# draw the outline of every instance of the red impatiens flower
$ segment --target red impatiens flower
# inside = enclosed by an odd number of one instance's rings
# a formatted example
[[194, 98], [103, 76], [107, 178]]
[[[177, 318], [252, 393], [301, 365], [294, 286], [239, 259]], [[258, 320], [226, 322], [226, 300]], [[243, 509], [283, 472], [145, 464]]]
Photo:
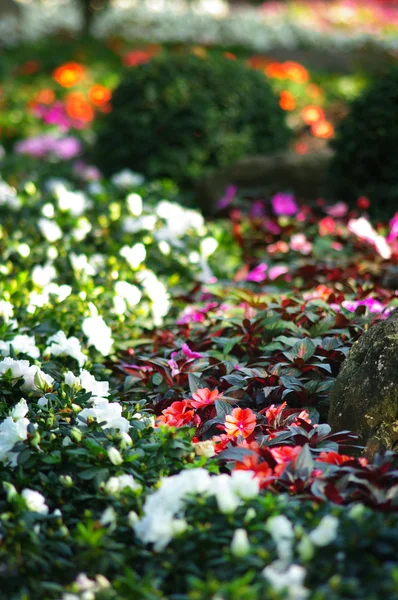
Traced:
[[265, 415], [268, 421], [268, 426], [271, 427], [276, 428], [278, 425], [278, 421], [280, 418], [281, 414], [285, 408], [286, 408], [287, 404], [285, 401], [284, 403], [278, 406], [272, 405], [266, 410]]
[[[329, 451], [331, 452], [321, 452], [317, 460], [327, 463], [337, 465], [341, 465], [348, 461], [355, 460], [355, 457], [350, 456], [337, 453], [338, 452]], [[359, 458], [359, 461], [362, 466], [366, 466], [368, 462], [366, 458]]]
[[231, 440], [228, 435], [224, 434], [220, 434], [219, 436], [214, 436], [210, 439], [215, 445], [215, 453], [218, 454], [225, 450], [227, 447], [231, 442]]
[[294, 447], [290, 446], [280, 446], [269, 449], [277, 464], [274, 470], [276, 475], [280, 476], [283, 472], [289, 462], [290, 462], [301, 452], [302, 448], [299, 446]]
[[218, 399], [221, 395], [216, 388], [212, 392], [207, 388], [197, 389], [197, 392], [192, 394], [193, 400], [189, 400], [190, 405], [197, 409], [202, 408], [206, 406], [214, 403], [216, 399]]
[[191, 423], [194, 417], [194, 410], [188, 410], [190, 407], [188, 401], [184, 400], [182, 401], [177, 401], [172, 403], [170, 407], [162, 411], [162, 415], [158, 417], [157, 422], [156, 420], [157, 425], [163, 424], [167, 424], [171, 426], [180, 427], [187, 424]]
[[256, 416], [250, 408], [242, 409], [238, 407], [234, 409], [230, 415], [226, 415], [225, 422], [225, 427], [226, 433], [230, 436], [241, 436], [246, 439], [253, 431], [256, 425]]

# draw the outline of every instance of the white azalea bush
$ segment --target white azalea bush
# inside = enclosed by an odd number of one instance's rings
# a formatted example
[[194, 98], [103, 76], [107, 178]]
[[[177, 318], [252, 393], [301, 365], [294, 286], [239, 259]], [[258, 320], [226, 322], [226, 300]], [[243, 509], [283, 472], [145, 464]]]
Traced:
[[22, 183], [18, 191], [4, 182], [0, 190], [0, 248], [2, 255], [0, 286], [2, 296], [0, 312], [4, 325], [0, 333], [0, 355], [9, 357], [11, 345], [13, 355], [25, 354], [35, 359], [40, 358], [34, 335], [18, 334], [18, 326], [31, 327], [46, 347], [40, 350], [47, 358], [64, 357], [82, 367], [92, 353], [107, 356], [124, 345], [122, 341], [136, 336], [142, 327], [160, 326], [170, 311], [172, 296], [185, 293], [197, 281], [213, 281], [215, 277], [211, 261], [217, 269], [221, 254], [217, 261], [218, 243], [199, 212], [182, 207], [173, 200], [163, 199], [167, 192], [160, 184], [144, 185], [140, 176], [128, 171], [115, 178], [113, 183], [98, 182], [89, 185], [83, 190], [77, 189], [71, 180], [45, 180], [39, 190], [30, 180]]

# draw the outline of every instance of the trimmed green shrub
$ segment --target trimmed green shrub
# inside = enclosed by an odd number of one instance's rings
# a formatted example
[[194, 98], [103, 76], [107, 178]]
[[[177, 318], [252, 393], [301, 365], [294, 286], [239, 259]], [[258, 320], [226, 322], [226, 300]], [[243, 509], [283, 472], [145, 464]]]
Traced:
[[102, 119], [93, 158], [104, 173], [111, 174], [124, 168], [130, 168], [151, 177], [170, 177], [182, 183], [187, 183], [201, 176], [210, 168], [226, 165], [245, 155], [264, 154], [284, 149], [287, 145], [290, 135], [276, 97], [263, 74], [250, 69], [241, 63], [229, 60], [221, 56], [204, 58], [168, 53], [145, 64], [139, 66], [129, 73], [114, 93], [111, 113]]
[[350, 112], [337, 129], [335, 138], [331, 144], [336, 153], [331, 166], [331, 186], [335, 196], [352, 204], [361, 196], [366, 196], [372, 201], [371, 210], [375, 213], [385, 212], [392, 213], [398, 206], [398, 68], [394, 69], [376, 81], [366, 92], [352, 103]]

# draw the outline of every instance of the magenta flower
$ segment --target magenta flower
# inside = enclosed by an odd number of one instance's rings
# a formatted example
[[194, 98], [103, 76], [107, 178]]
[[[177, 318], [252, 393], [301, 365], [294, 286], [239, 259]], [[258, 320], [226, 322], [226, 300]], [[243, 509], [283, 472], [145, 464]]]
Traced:
[[390, 312], [389, 310], [385, 311], [385, 307], [379, 301], [374, 298], [367, 298], [362, 300], [356, 301], [343, 301], [342, 306], [347, 310], [354, 313], [356, 309], [360, 306], [364, 306], [368, 308], [369, 312], [374, 313]]
[[260, 263], [260, 264], [250, 271], [246, 277], [246, 281], [261, 282], [266, 278], [266, 272], [268, 268], [267, 264], [263, 263]]
[[335, 204], [325, 208], [325, 212], [330, 216], [335, 218], [342, 217], [346, 215], [348, 211], [348, 205], [343, 202], [339, 202]]
[[389, 243], [391, 243], [397, 240], [398, 236], [398, 211], [393, 217], [390, 222], [390, 231], [386, 241]]
[[181, 347], [182, 351], [188, 359], [191, 359], [202, 358], [203, 355], [197, 352], [192, 351], [189, 347], [187, 343], [183, 343]]
[[280, 216], [291, 216], [297, 214], [299, 208], [292, 194], [278, 193], [272, 197], [271, 202], [274, 214]]
[[218, 210], [222, 210], [228, 207], [231, 203], [235, 197], [237, 192], [237, 187], [234, 185], [229, 185], [226, 189], [223, 197], [218, 200], [217, 205]]

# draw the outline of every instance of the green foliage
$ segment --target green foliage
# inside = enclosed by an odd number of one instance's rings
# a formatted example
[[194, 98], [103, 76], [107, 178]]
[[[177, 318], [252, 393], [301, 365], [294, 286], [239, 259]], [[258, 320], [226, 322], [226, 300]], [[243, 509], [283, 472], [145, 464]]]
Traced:
[[331, 184], [337, 198], [353, 203], [360, 196], [365, 195], [371, 200], [373, 213], [387, 211], [391, 214], [398, 205], [398, 155], [396, 151], [398, 143], [398, 69], [394, 68], [382, 78], [377, 80], [365, 93], [352, 103], [350, 112], [337, 129], [332, 146], [336, 154], [331, 166]]
[[226, 165], [245, 155], [265, 154], [285, 148], [290, 136], [276, 97], [262, 73], [251, 70], [242, 64], [220, 57], [209, 56], [205, 59], [184, 54], [165, 53], [158, 58], [133, 70], [115, 91], [112, 102], [113, 111], [103, 119], [94, 153], [95, 161], [106, 174], [128, 167], [152, 177], [166, 176], [184, 182], [199, 178], [208, 168]]

